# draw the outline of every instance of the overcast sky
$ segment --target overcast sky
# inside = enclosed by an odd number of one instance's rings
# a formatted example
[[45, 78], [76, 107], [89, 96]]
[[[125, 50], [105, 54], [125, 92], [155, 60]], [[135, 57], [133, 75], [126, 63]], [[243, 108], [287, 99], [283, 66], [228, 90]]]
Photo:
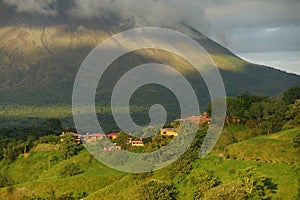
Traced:
[[[170, 25], [183, 22], [197, 29], [227, 47], [235, 53], [254, 62], [258, 62], [264, 64], [274, 64], [278, 67], [288, 71], [300, 74], [300, 66], [298, 66], [300, 58], [300, 0], [73, 0], [73, 7], [69, 8], [65, 12], [73, 17], [80, 18], [100, 18], [109, 14], [113, 14], [127, 20], [130, 19], [135, 21], [138, 26], [161, 26]], [[16, 12], [25, 12], [39, 15], [54, 16], [58, 14], [56, 4], [58, 0], [1, 0], [8, 5], [15, 7]]]
[[[221, 1], [219, 2], [227, 2], [219, 5], [215, 3], [205, 9], [205, 15], [211, 28], [207, 30], [207, 34], [226, 46], [240, 56], [250, 61], [275, 67], [291, 72], [300, 74], [300, 0], [227, 0]], [[224, 35], [219, 36], [223, 31]]]

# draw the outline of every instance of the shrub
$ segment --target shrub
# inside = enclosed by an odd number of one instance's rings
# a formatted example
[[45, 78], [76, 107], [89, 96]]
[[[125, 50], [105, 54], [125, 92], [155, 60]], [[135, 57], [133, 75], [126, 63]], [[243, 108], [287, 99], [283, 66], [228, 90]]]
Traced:
[[79, 165], [73, 162], [71, 163], [69, 163], [64, 166], [63, 167], [61, 171], [60, 172], [60, 176], [63, 177], [72, 176], [82, 173], [82, 172]]
[[257, 166], [252, 166], [254, 167], [250, 167], [240, 170], [238, 173], [239, 179], [241, 180], [244, 191], [247, 193], [247, 198], [252, 199], [269, 199], [271, 198], [270, 194], [276, 193], [277, 187], [278, 185], [272, 182], [272, 179], [264, 176], [258, 173]]
[[60, 143], [61, 137], [59, 136], [53, 135], [50, 135], [42, 137], [41, 136], [40, 140], [42, 143], [49, 144], [56, 144]]
[[10, 186], [14, 184], [15, 184], [15, 182], [9, 175], [2, 173], [0, 173], [0, 188]]
[[210, 189], [215, 187], [220, 184], [219, 178], [214, 176], [214, 171], [200, 170], [192, 170], [192, 172], [187, 176], [187, 180], [190, 187], [194, 187], [194, 199], [199, 199], [203, 198], [204, 194]]
[[172, 184], [170, 184], [156, 180], [151, 180], [151, 181], [147, 183], [142, 185], [140, 191], [140, 199], [145, 200], [175, 200], [176, 198], [177, 192], [175, 188]]
[[223, 199], [230, 200], [242, 200], [247, 199], [247, 194], [244, 190], [241, 184], [235, 183], [231, 183], [227, 184], [221, 185], [220, 186], [213, 188], [207, 191], [207, 192], [204, 196], [203, 200], [208, 200], [212, 199], [217, 200], [225, 200]]
[[294, 145], [295, 148], [300, 147], [300, 133], [299, 133], [294, 137], [293, 141]]

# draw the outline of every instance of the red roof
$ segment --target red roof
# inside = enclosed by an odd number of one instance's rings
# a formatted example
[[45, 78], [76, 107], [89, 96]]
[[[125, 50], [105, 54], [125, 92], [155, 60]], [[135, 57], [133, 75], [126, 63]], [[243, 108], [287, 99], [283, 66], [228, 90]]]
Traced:
[[162, 128], [164, 129], [160, 129], [163, 131], [174, 131], [170, 128]]
[[107, 134], [107, 136], [118, 136], [120, 134], [118, 133], [111, 133]]

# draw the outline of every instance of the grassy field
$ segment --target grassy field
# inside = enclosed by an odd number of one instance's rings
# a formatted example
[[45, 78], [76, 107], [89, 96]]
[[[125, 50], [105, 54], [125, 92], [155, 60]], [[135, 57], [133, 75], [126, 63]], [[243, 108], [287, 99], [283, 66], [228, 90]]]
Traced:
[[271, 163], [276, 163], [299, 164], [300, 162], [299, 151], [293, 147], [293, 139], [296, 134], [299, 133], [299, 129], [295, 129], [289, 130], [284, 131], [268, 136], [261, 136], [257, 137], [238, 143], [230, 145], [224, 149], [229, 158], [243, 160], [254, 160]]
[[[0, 199], [22, 199], [23, 196], [41, 196], [48, 199], [52, 193], [58, 196], [68, 193], [79, 194], [85, 192], [88, 196], [84, 199], [140, 199], [139, 190], [142, 184], [154, 179], [171, 183], [170, 172], [173, 170], [168, 167], [155, 172], [151, 175], [139, 174], [128, 174], [116, 171], [103, 165], [91, 156], [87, 150], [82, 150], [78, 155], [66, 160], [62, 159], [60, 152], [56, 150], [58, 147], [54, 145], [41, 144], [36, 147], [27, 155], [20, 155], [14, 163], [0, 162], [0, 166], [1, 172], [7, 174], [15, 181], [15, 185], [0, 189]], [[237, 180], [236, 172], [242, 169], [253, 166], [257, 166], [259, 173], [270, 178], [277, 186], [276, 194], [272, 194], [273, 199], [282, 199], [293, 200], [297, 198], [299, 187], [298, 183], [299, 181], [299, 163], [290, 161], [299, 159], [299, 155], [291, 145], [291, 140], [300, 129], [295, 129], [280, 132], [271, 136], [258, 137], [233, 144], [226, 147], [229, 154], [236, 154], [236, 158], [222, 159], [217, 154], [212, 154], [203, 159], [198, 159], [192, 163], [194, 170], [213, 170], [215, 174], [220, 180], [222, 184], [230, 183]], [[178, 183], [174, 183], [178, 191], [178, 199], [191, 199], [193, 192], [192, 188], [187, 186], [184, 180]], [[65, 165], [76, 163], [79, 166], [82, 173], [68, 177], [62, 177], [61, 172]], [[237, 130], [233, 133], [239, 134], [241, 127], [231, 127], [230, 130]], [[254, 157], [248, 156], [249, 152], [253, 152]]]
[[208, 158], [206, 159], [197, 161], [195, 164], [198, 168], [202, 168], [214, 171], [216, 176], [221, 178], [219, 179], [224, 183], [229, 183], [236, 180], [233, 173], [244, 168], [254, 166], [258, 166], [259, 172], [265, 176], [270, 177], [275, 184], [278, 184], [278, 188], [276, 192], [273, 196], [274, 199], [284, 199], [293, 200], [297, 199], [298, 191], [298, 178], [295, 165], [286, 164], [266, 163], [254, 161], [248, 160], [250, 161], [238, 160], [224, 160], [219, 163]]

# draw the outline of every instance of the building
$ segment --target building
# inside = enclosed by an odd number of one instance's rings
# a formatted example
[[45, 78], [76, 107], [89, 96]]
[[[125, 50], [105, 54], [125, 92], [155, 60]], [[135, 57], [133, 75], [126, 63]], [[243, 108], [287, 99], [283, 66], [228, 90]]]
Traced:
[[86, 135], [81, 135], [82, 141], [83, 139], [86, 143], [95, 142], [101, 140], [107, 136], [104, 134], [99, 133], [95, 133], [91, 134], [87, 133]]
[[112, 140], [116, 139], [118, 137], [119, 133], [112, 133], [105, 135], [110, 138]]
[[211, 119], [209, 115], [207, 115], [209, 114], [205, 112], [201, 115], [200, 120], [200, 124], [205, 124], [211, 122]]
[[176, 120], [177, 121], [184, 121], [182, 120], [188, 121], [193, 123], [197, 123], [201, 124], [201, 125], [210, 123], [211, 122], [211, 118], [209, 117], [208, 113], [204, 112], [202, 115], [198, 116], [194, 116], [186, 117], [182, 119]]
[[164, 128], [160, 130], [160, 135], [165, 136], [171, 136], [175, 137], [179, 135], [178, 134], [174, 129], [168, 128]]
[[134, 140], [132, 141], [131, 142], [131, 146], [138, 147], [144, 147], [144, 144], [142, 140]]

